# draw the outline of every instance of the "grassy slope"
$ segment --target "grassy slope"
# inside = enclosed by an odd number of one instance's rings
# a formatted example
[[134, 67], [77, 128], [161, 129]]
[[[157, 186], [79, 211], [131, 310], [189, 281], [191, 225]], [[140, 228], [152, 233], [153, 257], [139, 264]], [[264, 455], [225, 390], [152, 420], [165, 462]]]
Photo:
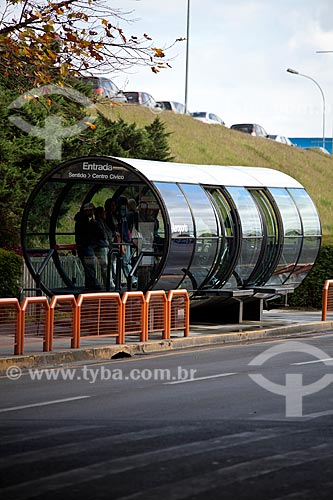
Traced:
[[132, 105], [118, 105], [111, 107], [107, 105], [100, 106], [100, 111], [113, 120], [120, 118], [130, 123], [134, 122], [140, 127], [151, 123], [158, 116], [166, 125], [167, 131], [171, 132], [169, 139], [171, 151], [175, 161], [183, 163], [230, 165], [238, 165], [266, 167], [281, 171], [295, 178], [306, 188], [318, 208], [323, 228], [324, 243], [333, 245], [333, 197], [330, 190], [333, 185], [333, 158], [323, 153], [290, 147], [270, 140], [254, 137], [223, 127], [201, 123], [189, 116], [177, 115], [169, 111], [164, 111], [157, 114], [143, 107]]

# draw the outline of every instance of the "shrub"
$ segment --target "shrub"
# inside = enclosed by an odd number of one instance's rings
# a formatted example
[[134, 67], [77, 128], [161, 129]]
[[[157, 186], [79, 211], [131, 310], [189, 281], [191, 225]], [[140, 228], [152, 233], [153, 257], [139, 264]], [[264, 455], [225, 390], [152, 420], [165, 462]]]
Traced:
[[333, 246], [323, 246], [320, 250], [317, 260], [311, 272], [302, 283], [289, 298], [289, 305], [293, 307], [322, 309], [322, 292], [324, 284], [327, 279], [333, 279]]
[[20, 284], [22, 272], [22, 263], [23, 265], [22, 257], [13, 252], [5, 250], [0, 248], [0, 297], [5, 298], [18, 297], [20, 290]]

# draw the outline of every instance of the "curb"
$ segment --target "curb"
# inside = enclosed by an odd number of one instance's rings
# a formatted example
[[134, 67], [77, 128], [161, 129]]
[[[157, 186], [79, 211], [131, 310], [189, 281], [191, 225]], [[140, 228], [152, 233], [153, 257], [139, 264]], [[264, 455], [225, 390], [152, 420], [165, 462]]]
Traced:
[[0, 374], [6, 373], [7, 368], [14, 366], [22, 369], [47, 367], [83, 361], [102, 360], [109, 360], [116, 357], [131, 356], [176, 350], [202, 346], [240, 343], [277, 337], [286, 337], [297, 334], [323, 333], [333, 329], [333, 321], [322, 321], [316, 322], [278, 327], [250, 331], [227, 333], [217, 333], [205, 335], [198, 335], [186, 337], [142, 342], [131, 344], [114, 345], [98, 347], [92, 347], [49, 352], [45, 352], [19, 356], [12, 356], [0, 358]]

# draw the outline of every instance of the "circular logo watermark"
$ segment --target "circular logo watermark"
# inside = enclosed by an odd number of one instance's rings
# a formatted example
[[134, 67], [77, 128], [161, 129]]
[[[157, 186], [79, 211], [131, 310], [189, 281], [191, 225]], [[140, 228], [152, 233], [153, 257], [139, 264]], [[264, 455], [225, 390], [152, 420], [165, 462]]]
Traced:
[[13, 381], [15, 381], [19, 379], [22, 375], [22, 371], [18, 366], [14, 366], [14, 365], [7, 368], [6, 373], [7, 378]]
[[[62, 142], [64, 138], [68, 138], [77, 135], [83, 130], [89, 127], [96, 120], [97, 116], [88, 115], [73, 125], [69, 126], [63, 126], [62, 121], [62, 117], [58, 115], [53, 115], [46, 117], [44, 127], [38, 127], [29, 123], [19, 116], [14, 115], [9, 117], [9, 120], [19, 128], [30, 135], [45, 140], [45, 158], [60, 160], [62, 151]], [[88, 97], [73, 89], [56, 85], [50, 84], [41, 87], [32, 89], [16, 99], [9, 105], [9, 109], [18, 109], [26, 105], [29, 100], [36, 99], [50, 95], [61, 95], [71, 100], [80, 104], [85, 108], [95, 108], [94, 104]]]
[[[307, 385], [303, 385], [303, 374], [298, 374], [286, 373], [285, 385], [281, 385], [273, 382], [265, 377], [261, 374], [249, 374], [249, 377], [260, 386], [272, 393], [284, 396], [286, 400], [285, 406], [285, 411], [286, 417], [299, 417], [303, 416], [303, 397], [320, 391], [328, 386], [333, 380], [333, 374], [326, 374], [317, 381]], [[329, 358], [325, 352], [318, 348], [309, 344], [295, 341], [291, 341], [271, 347], [254, 358], [249, 364], [251, 366], [261, 366], [267, 361], [273, 357], [278, 355], [298, 351], [312, 356], [329, 366], [333, 366], [333, 359]]]

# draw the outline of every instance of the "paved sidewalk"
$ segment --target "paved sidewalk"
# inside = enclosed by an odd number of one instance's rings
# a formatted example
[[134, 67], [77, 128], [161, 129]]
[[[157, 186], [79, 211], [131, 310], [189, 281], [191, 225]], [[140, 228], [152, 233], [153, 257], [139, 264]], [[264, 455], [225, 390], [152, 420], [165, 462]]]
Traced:
[[54, 340], [54, 351], [46, 353], [42, 352], [42, 342], [26, 344], [24, 356], [13, 356], [13, 347], [8, 346], [0, 347], [0, 373], [4, 373], [8, 367], [15, 365], [21, 368], [41, 367], [71, 363], [79, 361], [108, 360], [114, 357], [141, 355], [155, 352], [211, 345], [243, 342], [278, 337], [286, 337], [310, 333], [333, 332], [333, 314], [329, 315], [326, 322], [321, 321], [321, 311], [300, 311], [285, 309], [277, 309], [263, 312], [263, 321], [245, 321], [240, 324], [228, 324], [222, 325], [207, 323], [200, 323], [190, 324], [190, 337], [184, 337], [182, 332], [172, 332], [171, 338], [167, 340], [161, 339], [161, 334], [152, 334], [147, 342], [140, 342], [138, 336], [132, 335], [126, 335], [125, 344], [117, 345], [114, 337], [98, 337], [86, 339], [81, 338], [81, 348], [71, 349], [68, 340]]

